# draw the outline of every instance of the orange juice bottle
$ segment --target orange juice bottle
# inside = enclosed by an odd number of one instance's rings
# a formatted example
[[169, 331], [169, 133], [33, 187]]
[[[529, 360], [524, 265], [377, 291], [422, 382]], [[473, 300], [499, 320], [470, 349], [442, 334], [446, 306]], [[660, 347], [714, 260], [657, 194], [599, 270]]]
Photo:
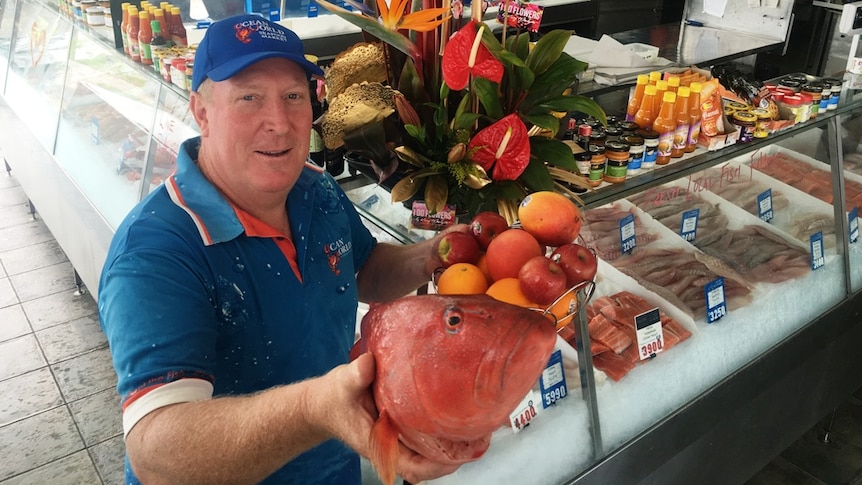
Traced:
[[636, 114], [640, 107], [643, 97], [644, 89], [649, 82], [649, 77], [646, 75], [638, 75], [636, 84], [633, 93], [629, 100], [626, 112], [626, 121], [633, 121]]
[[702, 84], [698, 82], [692, 82], [690, 85], [690, 96], [689, 103], [690, 107], [689, 118], [689, 132], [687, 145], [685, 151], [688, 153], [693, 152], [696, 148], [701, 127], [701, 119], [702, 115], [700, 98], [702, 89]]
[[677, 99], [675, 105], [675, 112], [676, 128], [671, 155], [672, 158], [680, 158], [685, 152], [688, 142], [689, 137], [690, 115], [690, 109], [689, 105], [690, 97], [690, 87], [680, 86], [677, 92]]
[[676, 93], [670, 92], [664, 92], [661, 109], [653, 124], [653, 130], [659, 133], [659, 142], [657, 152], [656, 164], [661, 166], [670, 162], [676, 126], [676, 120], [675, 111]]
[[656, 86], [646, 84], [642, 101], [640, 108], [635, 115], [634, 121], [639, 127], [649, 129], [652, 125], [655, 118], [654, 99], [656, 96]]
[[656, 96], [654, 100], [654, 113], [658, 114], [661, 108], [663, 100], [663, 94], [667, 91], [668, 87], [667, 81], [663, 80], [659, 80], [656, 84], [657, 91], [656, 92]]

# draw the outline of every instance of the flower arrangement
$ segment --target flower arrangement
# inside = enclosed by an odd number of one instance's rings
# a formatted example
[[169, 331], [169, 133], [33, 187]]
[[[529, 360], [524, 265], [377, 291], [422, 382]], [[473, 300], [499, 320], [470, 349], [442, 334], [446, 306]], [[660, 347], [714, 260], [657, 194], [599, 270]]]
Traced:
[[[485, 210], [497, 211], [513, 222], [518, 202], [529, 192], [547, 190], [566, 192], [575, 197], [568, 184], [586, 187], [576, 168], [571, 147], [555, 137], [569, 112], [578, 111], [605, 121], [604, 111], [592, 99], [571, 94], [570, 87], [587, 65], [562, 51], [572, 32], [557, 29], [542, 36], [534, 45], [525, 31], [498, 40], [484, 22], [452, 18], [451, 0], [414, 0], [412, 6], [405, 0], [376, 0], [376, 9], [348, 0], [356, 12], [319, 0], [320, 6], [361, 28], [370, 38], [338, 55], [326, 72], [326, 94], [330, 109], [321, 120], [324, 141], [329, 149], [344, 148], [369, 160], [381, 183], [397, 172], [403, 176], [391, 188], [392, 202], [401, 202], [419, 196], [432, 214], [451, 204], [470, 215]], [[473, 0], [471, 18], [482, 19], [482, 0]]]

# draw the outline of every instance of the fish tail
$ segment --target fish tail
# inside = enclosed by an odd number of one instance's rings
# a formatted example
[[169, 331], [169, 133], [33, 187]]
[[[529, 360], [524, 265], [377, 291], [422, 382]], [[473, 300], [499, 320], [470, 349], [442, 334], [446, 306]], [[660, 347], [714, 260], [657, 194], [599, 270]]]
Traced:
[[383, 410], [372, 428], [370, 439], [371, 448], [370, 455], [370, 460], [384, 485], [391, 485], [394, 483], [396, 474], [396, 465], [398, 453], [398, 435], [390, 419], [387, 411]]

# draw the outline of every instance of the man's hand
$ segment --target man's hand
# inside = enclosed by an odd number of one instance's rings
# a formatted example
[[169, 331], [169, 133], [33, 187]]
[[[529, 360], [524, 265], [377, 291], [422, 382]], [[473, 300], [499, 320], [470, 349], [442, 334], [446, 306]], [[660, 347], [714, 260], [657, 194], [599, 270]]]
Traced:
[[466, 224], [455, 224], [443, 230], [431, 240], [431, 254], [426, 263], [426, 274], [432, 275], [435, 270], [444, 266], [442, 261], [440, 259], [438, 251], [438, 246], [442, 237], [446, 234], [454, 232], [462, 232], [470, 234], [470, 227]]

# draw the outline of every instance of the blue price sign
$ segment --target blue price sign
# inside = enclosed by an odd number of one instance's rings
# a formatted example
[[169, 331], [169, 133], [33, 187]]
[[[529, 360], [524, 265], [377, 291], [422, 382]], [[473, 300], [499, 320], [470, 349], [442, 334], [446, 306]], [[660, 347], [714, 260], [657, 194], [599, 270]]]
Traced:
[[543, 408], [547, 408], [557, 401], [567, 396], [567, 389], [560, 350], [557, 350], [552, 353], [547, 366], [540, 377], [540, 386]]
[[682, 238], [689, 242], [695, 240], [699, 214], [699, 209], [693, 209], [683, 213], [680, 229], [680, 234]]
[[726, 315], [727, 311], [724, 288], [724, 281], [722, 276], [708, 283], [705, 287], [705, 294], [707, 306], [707, 322], [712, 323]]
[[811, 260], [812, 270], [816, 270], [825, 265], [825, 260], [822, 230], [810, 236], [810, 240]]
[[631, 213], [619, 221], [619, 225], [621, 248], [623, 254], [630, 252], [635, 248], [636, 244], [634, 214]]
[[854, 207], [849, 213], [849, 242], [854, 243], [859, 239], [858, 207]]
[[771, 189], [767, 189], [767, 190], [757, 196], [758, 216], [764, 221], [769, 222], [773, 217], [773, 209]]

